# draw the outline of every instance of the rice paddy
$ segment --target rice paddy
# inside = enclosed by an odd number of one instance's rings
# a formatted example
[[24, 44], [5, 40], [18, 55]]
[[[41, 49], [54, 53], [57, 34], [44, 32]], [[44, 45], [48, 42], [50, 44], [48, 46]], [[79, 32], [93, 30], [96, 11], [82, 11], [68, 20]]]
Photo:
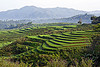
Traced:
[[33, 36], [28, 36], [26, 37], [30, 39], [34, 42], [41, 42], [42, 44], [36, 48], [36, 51], [39, 53], [52, 53], [58, 50], [59, 49], [70, 48], [83, 47], [90, 46], [90, 44], [91, 44], [89, 39], [91, 39], [87, 36], [90, 36], [91, 32], [89, 31], [75, 31], [71, 32], [68, 32], [60, 34], [45, 35]]

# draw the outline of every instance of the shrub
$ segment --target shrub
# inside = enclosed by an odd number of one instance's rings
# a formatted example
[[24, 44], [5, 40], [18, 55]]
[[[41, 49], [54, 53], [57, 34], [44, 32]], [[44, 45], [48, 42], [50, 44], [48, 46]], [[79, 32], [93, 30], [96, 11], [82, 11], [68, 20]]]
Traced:
[[15, 62], [6, 61], [8, 60], [1, 59], [0, 62], [0, 67], [32, 67], [32, 64], [30, 64], [26, 63], [26, 64], [22, 62], [21, 63], [17, 62], [13, 63]]

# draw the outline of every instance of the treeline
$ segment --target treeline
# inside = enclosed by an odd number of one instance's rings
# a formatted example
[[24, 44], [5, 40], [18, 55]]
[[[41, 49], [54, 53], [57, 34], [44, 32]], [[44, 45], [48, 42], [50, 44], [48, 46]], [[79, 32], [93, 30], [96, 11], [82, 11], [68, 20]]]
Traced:
[[18, 28], [19, 29], [25, 27], [23, 28], [27, 28], [32, 27], [32, 22], [27, 22], [29, 23], [24, 24], [26, 23], [23, 23], [15, 25], [12, 24], [8, 27], [4, 29], [13, 29]]
[[35, 24], [31, 22], [27, 22], [29, 23], [25, 23], [15, 24], [17, 25], [12, 24], [8, 27], [4, 29], [17, 29], [30, 28], [34, 27], [37, 28], [43, 27], [54, 26], [59, 26], [72, 25], [76, 25], [76, 23], [49, 23], [37, 24], [35, 22]]
[[93, 16], [91, 17], [92, 23], [93, 24], [95, 24], [100, 23], [100, 15], [99, 17]]
[[17, 24], [26, 23], [30, 21], [31, 20], [0, 20], [0, 29], [4, 29], [7, 28], [12, 25], [16, 26]]

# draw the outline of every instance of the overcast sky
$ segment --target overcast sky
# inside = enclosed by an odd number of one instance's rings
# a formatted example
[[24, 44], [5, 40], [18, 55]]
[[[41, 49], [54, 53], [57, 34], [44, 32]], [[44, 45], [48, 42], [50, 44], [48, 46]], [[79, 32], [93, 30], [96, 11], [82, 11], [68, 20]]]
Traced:
[[14, 9], [18, 9], [25, 6], [35, 6], [44, 8], [48, 8], [61, 7], [72, 8], [80, 10], [89, 11], [100, 10], [100, 0], [0, 0], [0, 11], [4, 11]]

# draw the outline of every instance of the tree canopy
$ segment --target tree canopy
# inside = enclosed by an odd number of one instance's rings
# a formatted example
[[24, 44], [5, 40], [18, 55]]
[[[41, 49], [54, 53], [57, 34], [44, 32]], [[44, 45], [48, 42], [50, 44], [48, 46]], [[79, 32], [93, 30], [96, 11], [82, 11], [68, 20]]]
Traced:
[[92, 23], [93, 24], [95, 24], [100, 23], [100, 15], [99, 17], [93, 16], [91, 17]]

